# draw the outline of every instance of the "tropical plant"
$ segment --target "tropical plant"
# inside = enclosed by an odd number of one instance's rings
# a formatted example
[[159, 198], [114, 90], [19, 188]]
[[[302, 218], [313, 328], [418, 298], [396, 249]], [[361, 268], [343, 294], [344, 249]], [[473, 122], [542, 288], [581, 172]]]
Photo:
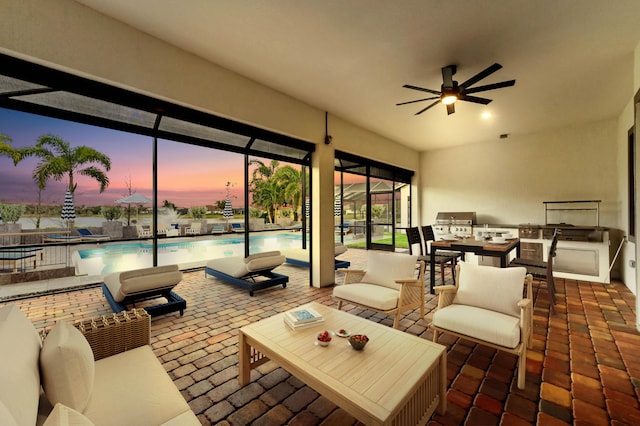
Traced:
[[189, 215], [194, 219], [203, 219], [205, 216], [207, 212], [207, 208], [204, 206], [195, 206], [189, 208]]
[[301, 211], [302, 193], [302, 173], [291, 166], [287, 165], [280, 167], [278, 160], [272, 160], [268, 165], [259, 160], [255, 159], [249, 162], [250, 165], [257, 165], [252, 174], [252, 178], [249, 184], [253, 197], [253, 204], [261, 208], [266, 212], [267, 218], [269, 223], [275, 223], [278, 209], [283, 206], [288, 206], [293, 210], [294, 220], [298, 220]]
[[[57, 181], [61, 181], [64, 177], [68, 178], [69, 191], [73, 194], [77, 186], [74, 180], [76, 174], [89, 177], [97, 181], [100, 185], [100, 193], [109, 185], [109, 179], [105, 172], [111, 169], [111, 161], [109, 157], [90, 147], [84, 146], [71, 147], [69, 143], [54, 135], [48, 134], [40, 137], [37, 142], [35, 147], [23, 149], [23, 157], [34, 156], [41, 158], [33, 173], [33, 178], [39, 188], [44, 189], [48, 180], [52, 178]], [[103, 170], [98, 166], [103, 166]]]
[[101, 209], [102, 214], [106, 220], [111, 221], [119, 219], [122, 215], [123, 211], [122, 207], [118, 206], [106, 206]]
[[18, 148], [16, 148], [11, 145], [12, 139], [8, 136], [0, 133], [0, 155], [8, 157], [13, 160], [15, 166], [20, 162], [23, 157], [22, 150]]
[[164, 208], [169, 209], [176, 210], [176, 205], [173, 203], [167, 200], [164, 200], [162, 206]]
[[252, 178], [249, 185], [253, 195], [253, 204], [262, 208], [266, 212], [269, 223], [275, 223], [276, 210], [284, 201], [277, 181], [274, 177], [279, 164], [278, 160], [272, 160], [268, 166], [260, 160], [254, 159], [249, 162], [249, 165], [257, 165], [252, 174]]
[[274, 177], [276, 180], [278, 186], [280, 187], [281, 195], [284, 201], [293, 211], [293, 220], [298, 221], [301, 210], [302, 192], [302, 176], [300, 171], [288, 165], [286, 165], [276, 171]]
[[257, 208], [251, 207], [249, 209], [249, 217], [254, 218], [261, 218], [263, 213], [263, 211]]
[[16, 223], [21, 217], [25, 210], [25, 206], [18, 204], [8, 204], [0, 203], [0, 217], [4, 223]]

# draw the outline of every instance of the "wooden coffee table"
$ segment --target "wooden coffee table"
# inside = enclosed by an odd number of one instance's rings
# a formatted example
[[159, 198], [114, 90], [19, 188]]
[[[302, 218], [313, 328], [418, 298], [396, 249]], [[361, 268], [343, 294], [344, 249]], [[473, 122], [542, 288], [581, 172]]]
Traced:
[[[249, 383], [251, 369], [271, 360], [365, 424], [372, 425], [402, 425], [425, 424], [436, 410], [443, 415], [446, 409], [446, 348], [431, 341], [313, 302], [301, 307], [310, 307], [323, 315], [325, 323], [305, 329], [292, 330], [284, 322], [282, 313], [243, 327], [239, 331], [239, 380], [242, 387]], [[316, 344], [316, 335], [323, 330], [336, 331], [343, 328], [353, 334], [365, 334], [371, 339], [362, 351], [353, 350], [346, 339], [335, 336], [329, 346], [323, 347]]]

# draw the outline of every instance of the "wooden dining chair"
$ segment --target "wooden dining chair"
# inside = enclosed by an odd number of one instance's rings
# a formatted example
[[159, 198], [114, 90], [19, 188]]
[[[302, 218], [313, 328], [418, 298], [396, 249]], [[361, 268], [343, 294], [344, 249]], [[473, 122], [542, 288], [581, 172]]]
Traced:
[[[414, 255], [414, 246], [419, 246], [419, 253], [415, 253], [418, 257], [418, 259], [423, 261], [425, 265], [430, 264], [430, 255], [428, 251], [428, 246], [424, 244], [418, 227], [406, 228], [406, 231], [409, 247], [410, 254]], [[455, 281], [455, 274], [454, 270], [457, 258], [451, 255], [440, 255], [436, 255], [435, 264], [439, 267], [443, 286], [445, 283], [445, 268], [450, 268]]]
[[553, 265], [556, 254], [558, 235], [561, 231], [555, 228], [551, 243], [549, 250], [547, 261], [541, 261], [532, 259], [520, 258], [516, 258], [511, 261], [509, 265], [511, 267], [525, 267], [528, 273], [532, 275], [535, 281], [546, 282], [547, 287], [547, 291], [549, 295], [550, 307], [550, 312], [555, 313], [555, 305], [556, 301], [555, 292], [556, 292], [553, 274]]

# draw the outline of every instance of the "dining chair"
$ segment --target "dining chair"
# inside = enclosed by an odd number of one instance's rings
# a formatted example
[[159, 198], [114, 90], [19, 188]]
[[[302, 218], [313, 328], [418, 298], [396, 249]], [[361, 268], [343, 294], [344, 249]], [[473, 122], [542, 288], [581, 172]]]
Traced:
[[[425, 265], [430, 264], [430, 256], [428, 251], [425, 252], [424, 248], [428, 246], [424, 245], [418, 227], [406, 228], [406, 232], [410, 254], [413, 255], [415, 250], [419, 260], [423, 261]], [[454, 280], [455, 282], [454, 271], [456, 260], [455, 256], [441, 255], [436, 255], [435, 264], [439, 267], [441, 275], [442, 284], [445, 284], [445, 268], [450, 268]], [[419, 249], [415, 249], [416, 244]]]
[[521, 258], [515, 258], [510, 262], [509, 267], [525, 267], [528, 273], [532, 275], [534, 280], [540, 282], [546, 282], [548, 295], [549, 295], [550, 307], [551, 313], [555, 313], [555, 307], [556, 301], [555, 292], [556, 292], [553, 274], [553, 266], [556, 254], [558, 236], [561, 231], [557, 227], [554, 231], [548, 253], [547, 261], [542, 261], [533, 259]]
[[[456, 251], [442, 250], [436, 250], [436, 263], [440, 265], [439, 259], [446, 259], [444, 266], [450, 268], [454, 282], [455, 284], [455, 267], [462, 254]], [[422, 244], [424, 247], [424, 253], [428, 258], [430, 255], [429, 241], [435, 241], [435, 234], [431, 225], [426, 225], [421, 227], [422, 235], [423, 239]], [[444, 275], [442, 272], [443, 276], [442, 283], [445, 284]]]

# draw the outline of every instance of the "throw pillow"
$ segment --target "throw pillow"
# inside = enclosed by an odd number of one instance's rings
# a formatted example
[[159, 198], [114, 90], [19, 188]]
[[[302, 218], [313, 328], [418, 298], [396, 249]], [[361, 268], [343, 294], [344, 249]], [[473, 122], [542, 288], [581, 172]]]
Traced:
[[60, 320], [51, 330], [44, 342], [40, 355], [40, 360], [43, 388], [46, 396], [52, 405], [61, 403], [73, 409], [81, 412], [85, 409], [91, 394], [94, 382], [95, 364], [93, 353], [89, 344], [81, 332], [72, 325]]
[[404, 279], [414, 279], [416, 276], [416, 265], [418, 257], [411, 255], [399, 253], [391, 253], [369, 250], [368, 257], [367, 270], [360, 282], [380, 285], [394, 289], [399, 290], [401, 286], [395, 282], [395, 280]]
[[473, 306], [498, 312], [515, 317], [520, 317], [520, 308], [516, 305], [523, 298], [524, 280], [526, 273], [525, 267], [501, 268], [486, 266], [480, 266], [466, 262], [459, 262], [460, 268], [458, 287], [453, 303]]

